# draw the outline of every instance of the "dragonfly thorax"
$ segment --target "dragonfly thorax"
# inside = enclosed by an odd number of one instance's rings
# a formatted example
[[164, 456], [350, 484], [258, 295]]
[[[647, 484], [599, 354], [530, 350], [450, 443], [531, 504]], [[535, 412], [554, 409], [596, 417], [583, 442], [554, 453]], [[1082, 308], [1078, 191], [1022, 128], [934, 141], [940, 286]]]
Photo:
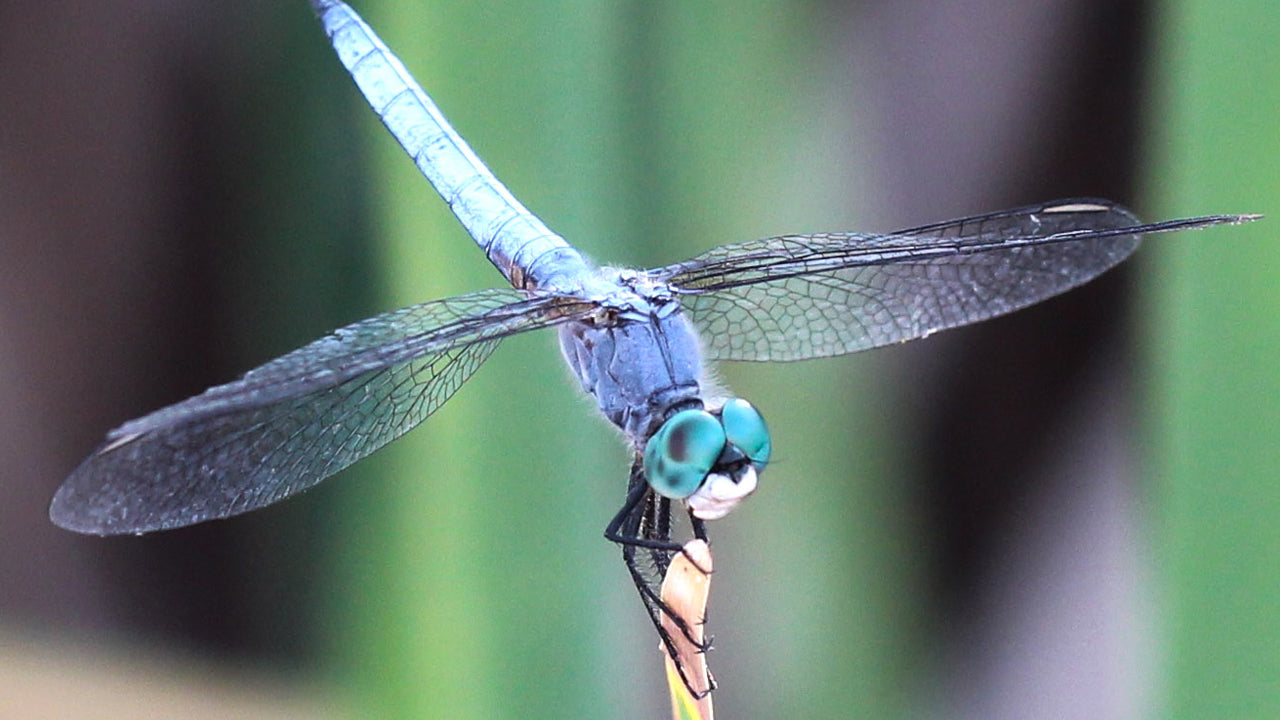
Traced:
[[594, 396], [601, 412], [625, 433], [635, 448], [643, 453], [646, 478], [655, 493], [683, 501], [697, 518], [709, 519], [721, 518], [757, 487], [757, 473], [767, 464], [770, 448], [769, 437], [759, 413], [747, 402], [736, 398], [710, 410], [705, 408], [700, 381], [703, 373], [699, 339], [672, 294], [648, 282], [641, 274], [609, 269], [617, 290], [600, 306], [617, 312], [595, 314], [590, 320], [560, 326], [561, 349], [585, 391]]
[[669, 415], [684, 407], [701, 405], [702, 364], [698, 339], [692, 327], [673, 301], [652, 303], [636, 297], [636, 302], [623, 309], [613, 323], [589, 322], [571, 322], [560, 326], [559, 334], [563, 355], [585, 391], [596, 398], [599, 411], [622, 431], [636, 448], [642, 448]]

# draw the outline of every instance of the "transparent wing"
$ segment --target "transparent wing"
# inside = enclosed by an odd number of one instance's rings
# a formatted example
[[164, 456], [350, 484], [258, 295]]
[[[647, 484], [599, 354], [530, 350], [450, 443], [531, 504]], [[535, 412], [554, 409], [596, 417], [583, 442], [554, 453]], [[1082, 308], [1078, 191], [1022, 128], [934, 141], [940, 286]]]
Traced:
[[246, 373], [245, 377], [127, 423], [109, 433], [101, 446], [72, 473], [55, 495], [50, 512], [53, 521], [64, 528], [95, 534], [141, 533], [230, 516], [268, 505], [312, 486], [362, 458], [413, 428], [449, 399], [506, 336], [582, 317], [595, 306], [582, 301], [558, 297], [527, 298], [512, 289], [483, 291], [409, 307], [354, 324]]
[[719, 360], [786, 361], [837, 355], [908, 340], [1007, 313], [1080, 285], [1123, 260], [1137, 248], [1142, 234], [1247, 221], [1254, 216], [1210, 216], [1142, 225], [1129, 211], [1105, 200], [1073, 199], [964, 218], [886, 234], [841, 233], [779, 237], [718, 247], [688, 261], [650, 272], [655, 279], [667, 282], [679, 295], [689, 317], [701, 332], [708, 356]]

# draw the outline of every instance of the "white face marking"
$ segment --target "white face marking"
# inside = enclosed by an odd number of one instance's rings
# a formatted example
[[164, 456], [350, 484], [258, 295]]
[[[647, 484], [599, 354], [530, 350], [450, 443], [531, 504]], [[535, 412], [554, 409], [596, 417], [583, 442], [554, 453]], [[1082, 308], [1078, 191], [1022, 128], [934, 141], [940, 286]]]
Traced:
[[740, 501], [755, 491], [758, 483], [757, 473], [753, 467], [747, 466], [738, 483], [725, 474], [710, 474], [700, 487], [684, 501], [695, 517], [704, 520], [714, 520], [722, 518], [731, 512]]

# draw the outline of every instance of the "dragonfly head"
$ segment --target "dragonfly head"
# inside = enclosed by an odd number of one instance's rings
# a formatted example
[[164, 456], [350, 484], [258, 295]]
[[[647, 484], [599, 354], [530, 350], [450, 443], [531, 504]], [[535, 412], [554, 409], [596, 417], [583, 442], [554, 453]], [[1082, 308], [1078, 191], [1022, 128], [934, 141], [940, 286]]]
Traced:
[[718, 519], [726, 515], [743, 499], [755, 490], [759, 474], [768, 463], [771, 451], [771, 440], [763, 419], [757, 410], [744, 399], [729, 399], [719, 410], [686, 409], [669, 417], [647, 443], [644, 453], [644, 467], [647, 480], [655, 492], [669, 498], [682, 500], [697, 518], [707, 520]]

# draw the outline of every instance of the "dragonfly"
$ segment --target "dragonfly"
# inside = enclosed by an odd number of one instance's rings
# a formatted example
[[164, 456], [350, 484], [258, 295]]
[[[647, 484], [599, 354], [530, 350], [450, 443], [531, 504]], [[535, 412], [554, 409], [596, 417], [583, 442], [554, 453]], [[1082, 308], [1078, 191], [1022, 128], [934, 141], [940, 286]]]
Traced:
[[[683, 262], [646, 270], [595, 266], [521, 204], [481, 161], [396, 57], [354, 10], [339, 0], [310, 0], [333, 48], [371, 107], [510, 285], [427, 302], [353, 323], [224, 384], [119, 426], [72, 472], [53, 497], [49, 517], [62, 528], [97, 535], [136, 534], [185, 526], [259, 509], [310, 488], [411, 430], [443, 405], [509, 336], [553, 327], [566, 362], [603, 415], [621, 430], [634, 453], [626, 495], [604, 534], [622, 548], [623, 560], [669, 653], [676, 654], [659, 618], [670, 613], [656, 589], [681, 544], [673, 540], [673, 507], [688, 515], [688, 533], [705, 540], [706, 522], [724, 517], [754, 491], [773, 454], [770, 433], [758, 408], [711, 385], [706, 368], [713, 361], [790, 361], [840, 355], [917, 338], [1017, 310], [1080, 285], [1127, 258], [1144, 235], [1253, 220], [1254, 215], [1214, 215], [1143, 224], [1125, 208], [1104, 199], [1069, 199], [966, 217], [885, 234], [849, 232], [783, 236], [717, 247]], [[702, 696], [714, 686], [710, 678], [691, 678], [680, 668], [688, 689]], [[687, 636], [690, 629], [682, 618], [672, 618]]]

